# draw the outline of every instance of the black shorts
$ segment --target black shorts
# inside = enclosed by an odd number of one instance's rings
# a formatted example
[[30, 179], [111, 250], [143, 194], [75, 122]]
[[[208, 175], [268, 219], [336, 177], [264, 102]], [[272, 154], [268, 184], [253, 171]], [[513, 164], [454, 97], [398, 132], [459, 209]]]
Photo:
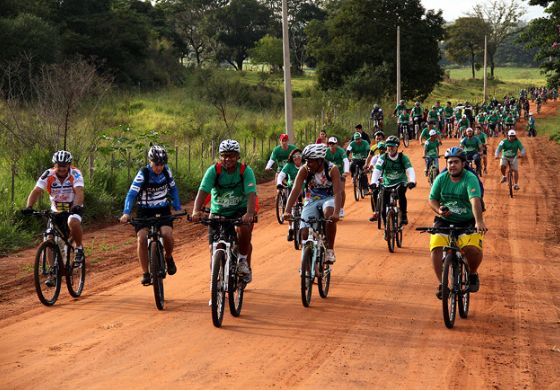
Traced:
[[[214, 242], [214, 237], [217, 233], [217, 229], [213, 226], [212, 225], [208, 226], [208, 239], [210, 245]], [[246, 214], [246, 209], [241, 209], [237, 211], [232, 215], [228, 216], [226, 217], [228, 218], [239, 218]], [[230, 232], [231, 235], [236, 235], [235, 229], [233, 232]], [[233, 225], [231, 225], [232, 227], [233, 229]]]
[[[165, 207], [157, 208], [138, 208], [136, 218], [149, 218], [157, 216], [168, 216], [172, 215], [170, 205]], [[134, 227], [137, 234], [139, 230], [145, 228], [149, 228], [149, 223], [144, 225], [138, 225]], [[160, 226], [169, 226], [173, 229], [173, 221], [165, 221], [160, 224]]]
[[68, 224], [68, 219], [71, 214], [71, 213], [65, 211], [63, 212], [57, 213], [53, 215], [53, 222], [63, 234], [66, 239], [70, 236], [70, 232]]

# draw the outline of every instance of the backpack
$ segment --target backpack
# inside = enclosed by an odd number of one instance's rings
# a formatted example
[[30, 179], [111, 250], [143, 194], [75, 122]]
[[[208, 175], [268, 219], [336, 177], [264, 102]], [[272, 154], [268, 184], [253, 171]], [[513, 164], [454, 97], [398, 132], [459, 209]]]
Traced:
[[[403, 152], [399, 152], [398, 154], [397, 161], [401, 166], [406, 173], [406, 169], [404, 165], [403, 158]], [[384, 171], [386, 166], [387, 160], [388, 159], [384, 158], [383, 163], [381, 170], [382, 172]], [[383, 154], [388, 154], [386, 153], [385, 153]]]
[[[140, 192], [145, 192], [149, 184], [149, 168], [146, 166], [141, 169], [141, 170], [144, 180], [140, 188]], [[170, 174], [166, 166], [163, 170], [162, 173], [164, 174], [166, 182], [166, 183], [169, 187], [171, 182]]]

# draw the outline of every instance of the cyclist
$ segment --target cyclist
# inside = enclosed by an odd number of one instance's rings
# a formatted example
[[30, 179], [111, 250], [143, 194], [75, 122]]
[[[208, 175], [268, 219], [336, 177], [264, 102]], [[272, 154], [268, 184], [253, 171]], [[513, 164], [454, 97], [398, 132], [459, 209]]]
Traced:
[[370, 114], [370, 117], [374, 124], [374, 127], [378, 130], [384, 129], [383, 128], [383, 124], [384, 116], [382, 108], [377, 104], [374, 104], [373, 108]]
[[440, 132], [443, 131], [443, 125], [445, 113], [444, 112], [444, 107], [442, 107], [440, 102], [439, 100], [435, 102], [436, 110], [436, 111], [438, 115], [438, 129]]
[[[181, 211], [181, 206], [178, 191], [170, 170], [167, 165], [168, 157], [166, 150], [158, 145], [154, 145], [149, 148], [148, 156], [149, 164], [139, 170], [130, 187], [126, 197], [123, 213], [120, 219], [121, 224], [129, 221], [134, 202], [139, 194], [139, 200], [137, 204], [137, 217], [142, 218], [149, 218], [158, 215], [167, 216], [172, 214], [168, 197], [172, 199], [173, 208], [177, 211]], [[137, 253], [143, 273], [141, 284], [147, 286], [151, 284], [150, 274], [148, 270], [148, 251], [147, 244], [148, 226], [135, 226], [137, 238]], [[162, 222], [161, 230], [164, 246], [168, 274], [173, 275], [178, 271], [172, 255], [174, 247], [173, 230], [173, 222]]]
[[280, 145], [276, 146], [273, 150], [265, 168], [265, 170], [272, 170], [272, 168], [275, 163], [277, 164], [277, 173], [279, 173], [287, 162], [289, 154], [297, 147], [293, 144], [289, 144], [289, 135], [284, 133], [279, 136]]
[[[422, 123], [423, 110], [419, 101], [417, 101], [411, 111], [411, 115], [413, 122], [414, 127], [416, 130], [416, 124], [420, 130]], [[415, 137], [418, 137], [418, 134], [415, 134]]]
[[362, 139], [368, 143], [369, 145], [370, 141], [371, 143], [369, 135], [364, 131], [363, 132], [363, 128], [361, 124], [357, 124], [355, 127], [355, 132], [359, 132], [361, 135]]
[[[291, 192], [295, 178], [302, 164], [302, 158], [300, 149], [294, 149], [290, 154], [287, 164], [283, 167], [277, 178], [277, 189], [282, 190], [286, 186], [289, 192]], [[290, 222], [287, 241], [293, 241], [294, 238], [293, 223]]]
[[520, 189], [518, 182], [519, 177], [518, 170], [518, 152], [520, 152], [520, 157], [525, 157], [526, 152], [522, 144], [516, 136], [516, 130], [508, 130], [508, 137], [500, 142], [495, 153], [495, 158], [498, 159], [501, 151], [501, 161], [500, 166], [502, 177], [500, 183], [506, 182], [506, 168], [509, 163], [512, 170], [514, 183], [513, 187], [516, 191]]
[[424, 153], [423, 158], [425, 159], [426, 165], [425, 171], [425, 176], [429, 175], [428, 174], [428, 168], [432, 162], [437, 170], [438, 175], [439, 173], [439, 147], [441, 143], [438, 138], [438, 134], [436, 130], [432, 129], [429, 133], [429, 137], [426, 141], [424, 145]]
[[345, 189], [345, 184], [346, 178], [350, 170], [350, 163], [346, 153], [344, 149], [338, 145], [338, 141], [336, 137], [330, 137], [328, 141], [328, 147], [325, 159], [328, 161], [332, 162], [337, 166], [339, 170], [341, 182], [341, 196], [340, 219], [344, 219], [344, 207], [346, 198]]
[[480, 157], [482, 153], [483, 148], [481, 140], [476, 136], [475, 136], [472, 128], [468, 127], [465, 132], [465, 137], [461, 138], [460, 144], [466, 155], [467, 162], [474, 161], [478, 172], [481, 168], [481, 161]]
[[509, 112], [505, 118], [504, 121], [505, 127], [504, 132], [509, 130], [511, 129], [515, 129], [515, 120], [511, 112]]
[[470, 122], [466, 114], [463, 114], [460, 120], [459, 120], [457, 124], [457, 128], [461, 137], [465, 136], [464, 135], [464, 131], [468, 128], [470, 128]]
[[404, 100], [400, 100], [398, 104], [396, 106], [393, 112], [393, 116], [396, 117], [398, 117], [403, 111], [407, 109], [406, 105]]
[[475, 136], [479, 138], [482, 144], [482, 162], [484, 169], [484, 174], [487, 174], [487, 157], [488, 141], [488, 137], [486, 133], [484, 132], [480, 126], [477, 126], [475, 130]]
[[[374, 168], [377, 162], [381, 155], [387, 152], [387, 147], [384, 141], [379, 141], [376, 147], [378, 154], [376, 154], [371, 158], [371, 162], [369, 163], [368, 167]], [[371, 183], [370, 186], [371, 191], [371, 195], [375, 203], [372, 206], [372, 215], [369, 219], [370, 222], [373, 222], [377, 220], [378, 216], [376, 213], [376, 207], [377, 200], [379, 193], [379, 188]], [[370, 157], [368, 155], [368, 160]], [[373, 179], [373, 174], [372, 177]]]
[[[470, 291], [474, 293], [479, 290], [480, 283], [478, 273], [478, 269], [483, 257], [482, 246], [483, 235], [487, 230], [483, 217], [481, 202], [481, 191], [479, 182], [475, 174], [468, 171], [464, 168], [466, 155], [460, 147], [451, 147], [445, 153], [447, 171], [440, 174], [434, 182], [430, 192], [429, 199], [430, 206], [437, 215], [434, 221], [434, 227], [445, 227], [451, 225], [462, 227], [474, 227], [478, 231], [473, 234], [460, 236], [458, 244], [464, 253], [470, 268]], [[447, 236], [435, 234], [430, 237], [430, 248], [432, 262], [439, 284], [436, 296], [440, 299], [442, 298], [441, 283], [443, 248], [449, 244]]]
[[437, 138], [440, 142], [441, 144], [441, 132], [435, 127], [430, 130], [429, 129], [428, 127], [425, 127], [422, 131], [419, 138], [419, 142], [422, 144], [425, 138], [425, 140], [428, 140], [430, 138], [430, 134], [433, 129], [436, 132]]
[[535, 119], [534, 118], [532, 113], [530, 112], [529, 111], [529, 115], [527, 127], [528, 136], [532, 136], [535, 137], [536, 135]]
[[[326, 246], [325, 262], [332, 265], [336, 260], [334, 249], [336, 234], [337, 222], [339, 218], [341, 199], [340, 182], [340, 174], [337, 166], [331, 162], [325, 160], [327, 149], [326, 145], [318, 144], [312, 144], [305, 147], [302, 153], [305, 163], [299, 171], [294, 184], [294, 188], [299, 188], [305, 184], [304, 206], [301, 215], [302, 219], [308, 220], [312, 217], [318, 218], [319, 214], [318, 207], [322, 208], [325, 219], [330, 220], [326, 225], [326, 237], [327, 241]], [[298, 195], [295, 190], [290, 193], [285, 212], [285, 218], [289, 220], [291, 217], [292, 208], [296, 201]], [[309, 226], [306, 222], [302, 221], [301, 225], [303, 238], [307, 239]]]
[[[366, 168], [365, 163], [369, 152], [370, 146], [368, 142], [362, 139], [362, 135], [360, 132], [356, 132], [353, 137], [353, 141], [349, 145], [346, 150], [351, 161], [350, 170], [353, 179], [357, 175], [359, 167], [363, 170]], [[366, 181], [362, 184], [364, 189], [368, 187], [366, 177]]]
[[429, 130], [430, 130], [437, 125], [439, 121], [439, 117], [437, 109], [437, 108], [434, 104], [428, 114], [428, 126]]
[[[405, 183], [405, 186], [401, 186], [398, 192], [400, 209], [401, 209], [401, 223], [404, 225], [408, 224], [406, 192], [407, 188], [413, 189], [416, 185], [416, 179], [414, 170], [408, 157], [402, 153], [397, 152], [401, 141], [395, 136], [389, 136], [386, 140], [387, 152], [381, 156], [378, 160], [372, 175], [371, 183], [373, 188], [377, 189], [380, 177], [383, 176], [383, 186], [392, 186], [401, 183]], [[383, 200], [384, 204], [389, 201], [389, 193], [385, 192]], [[382, 217], [385, 222], [385, 210], [382, 210]]]
[[[75, 256], [75, 262], [79, 264], [85, 261], [82, 238], [83, 234], [81, 223], [82, 222], [84, 195], [84, 180], [81, 171], [71, 165], [73, 158], [70, 152], [63, 150], [59, 150], [53, 154], [52, 159], [53, 167], [45, 171], [40, 177], [36, 183], [34, 188], [30, 193], [27, 200], [26, 207], [22, 212], [26, 215], [31, 215], [33, 212], [33, 206], [40, 198], [45, 190], [49, 195], [51, 206], [51, 211], [56, 213], [53, 219], [54, 223], [59, 227], [62, 232], [72, 237], [76, 245]], [[49, 279], [44, 283], [49, 287], [53, 287], [55, 283], [54, 279]]]
[[444, 109], [443, 113], [444, 117], [444, 133], [447, 137], [451, 138], [451, 125], [449, 131], [448, 131], [447, 127], [449, 126], [447, 125], [452, 123], [454, 118], [454, 111], [452, 105], [450, 101], [448, 101], [445, 108]]
[[[192, 221], [197, 222], [202, 218], [203, 206], [209, 194], [211, 195], [211, 215], [242, 219], [243, 224], [235, 227], [237, 235], [239, 248], [238, 265], [237, 272], [244, 277], [245, 284], [252, 282], [251, 259], [252, 247], [251, 238], [257, 207], [257, 192], [255, 175], [250, 166], [240, 163], [240, 144], [235, 140], [228, 139], [221, 142], [219, 147], [220, 161], [207, 169], [199, 187], [192, 214]], [[210, 251], [214, 233], [214, 227], [209, 227], [208, 232]], [[316, 144], [322, 146], [326, 148], [325, 144]], [[295, 188], [301, 188], [301, 184]]]
[[399, 137], [404, 138], [405, 131], [409, 136], [409, 140], [410, 138], [409, 124], [410, 122], [410, 116], [407, 109], [404, 109], [398, 117]]
[[497, 132], [497, 126], [499, 126], [500, 121], [500, 117], [494, 109], [490, 114], [490, 115], [486, 116], [485, 121], [487, 125], [489, 130], [490, 136], [496, 136]]
[[386, 149], [382, 151], [378, 148], [380, 142], [383, 142], [383, 146], [384, 144], [385, 134], [381, 131], [377, 131], [374, 135], [374, 141], [371, 146], [366, 161], [365, 166], [369, 171], [370, 167], [371, 167], [375, 165], [372, 161], [374, 156], [384, 153]]

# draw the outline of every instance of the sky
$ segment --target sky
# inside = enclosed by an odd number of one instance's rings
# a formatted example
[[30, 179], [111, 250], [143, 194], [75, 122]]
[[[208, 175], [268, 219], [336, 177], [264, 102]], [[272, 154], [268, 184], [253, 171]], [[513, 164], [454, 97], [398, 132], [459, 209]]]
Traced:
[[[446, 22], [450, 22], [460, 17], [466, 16], [466, 13], [471, 12], [473, 8], [473, 6], [486, 0], [459, 0], [461, 1], [453, 0], [421, 0], [422, 5], [427, 9], [443, 9], [443, 16]], [[526, 10], [525, 14], [521, 19], [527, 22], [534, 18], [545, 17], [544, 8], [540, 6], [529, 6], [527, 1], [520, 2], [523, 4]]]

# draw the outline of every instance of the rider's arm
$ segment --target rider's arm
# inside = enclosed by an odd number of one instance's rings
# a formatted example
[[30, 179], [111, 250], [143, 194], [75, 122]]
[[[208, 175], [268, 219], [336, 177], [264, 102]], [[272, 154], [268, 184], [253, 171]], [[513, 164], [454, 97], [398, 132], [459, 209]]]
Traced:
[[202, 208], [207, 197], [209, 193], [199, 189], [194, 203], [193, 210], [193, 215], [202, 211]]
[[338, 216], [340, 212], [341, 202], [341, 186], [340, 173], [337, 166], [333, 166], [330, 172], [331, 178], [333, 184], [334, 204], [335, 202], [333, 215]]
[[495, 157], [498, 158], [503, 146], [503, 141], [501, 141], [496, 149], [495, 153]]
[[[303, 184], [308, 174], [307, 166], [303, 165], [299, 170], [292, 188], [298, 189], [303, 187]], [[291, 210], [297, 199], [300, 193], [301, 192], [295, 191], [291, 191], [286, 204], [285, 214], [291, 214]]]
[[403, 162], [404, 166], [406, 169], [406, 174], [408, 178], [408, 182], [411, 183], [416, 183], [416, 178], [414, 168], [413, 168], [409, 158], [407, 156], [403, 156]]
[[36, 186], [30, 193], [28, 197], [26, 207], [28, 208], [32, 208], [33, 206], [41, 196], [43, 192], [42, 188]]
[[277, 185], [283, 185], [283, 182], [287, 177], [286, 173], [283, 170], [278, 174], [277, 179]]
[[518, 140], [520, 147], [520, 152], [522, 157], [524, 157], [526, 154], [526, 150], [520, 141]]
[[74, 191], [75, 197], [74, 195], [73, 205], [76, 205], [83, 206], [84, 200], [84, 187], [82, 186], [76, 186], [78, 187], [74, 187]]
[[276, 151], [276, 147], [272, 152], [269, 160], [265, 168], [266, 170], [270, 170], [276, 161], [277, 159], [275, 151]]
[[141, 187], [144, 180], [144, 175], [141, 169], [137, 174], [132, 183], [127, 194], [125, 201], [124, 207], [123, 214], [130, 215], [133, 207], [134, 202], [139, 192]]
[[482, 206], [480, 197], [474, 197], [470, 199], [471, 205], [475, 220], [475, 225], [479, 232], [480, 231], [485, 231], [487, 230], [483, 218]]
[[348, 157], [344, 157], [343, 160], [343, 173], [348, 174], [350, 171], [350, 163]]

